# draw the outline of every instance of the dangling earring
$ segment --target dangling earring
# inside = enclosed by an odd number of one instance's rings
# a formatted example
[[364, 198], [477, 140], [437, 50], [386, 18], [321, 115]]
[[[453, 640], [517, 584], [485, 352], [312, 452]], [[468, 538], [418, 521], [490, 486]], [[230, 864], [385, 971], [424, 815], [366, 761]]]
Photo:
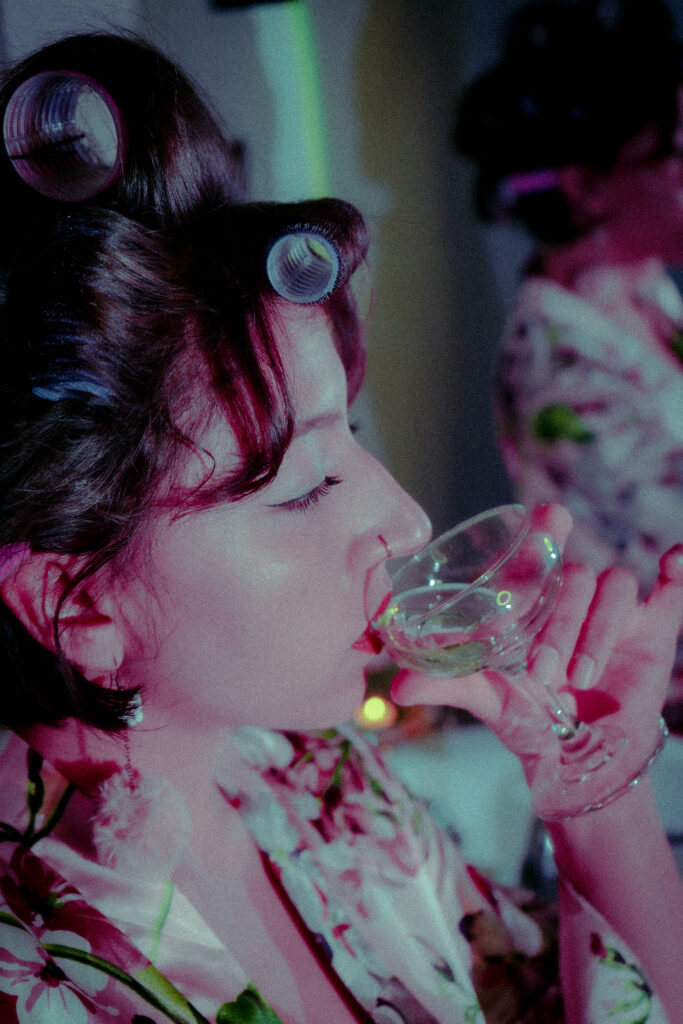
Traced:
[[[126, 717], [127, 725], [123, 733], [125, 765], [102, 783], [99, 792], [98, 809], [92, 821], [94, 842], [100, 863], [114, 870], [125, 872], [134, 878], [168, 879], [179, 862], [191, 836], [191, 818], [183, 797], [166, 779], [141, 775], [132, 762], [129, 729], [140, 723], [143, 719], [141, 698], [137, 694]], [[119, 691], [122, 687], [117, 674], [114, 684]]]
[[[133, 767], [131, 757], [129, 729], [143, 721], [143, 705], [141, 693], [139, 691], [129, 700], [129, 708], [124, 719], [126, 727], [123, 733], [123, 740], [126, 757], [125, 766], [123, 770], [129, 790], [133, 792], [140, 784], [140, 775]], [[122, 687], [117, 672], [115, 676], [114, 683], [117, 690], [122, 691]]]
[[[130, 727], [138, 724], [142, 721], [144, 716], [143, 711], [143, 705], [141, 693], [138, 691], [131, 699], [129, 703], [129, 710], [125, 717], [126, 725]], [[120, 684], [119, 680], [117, 675], [116, 680], [116, 685], [119, 690], [123, 689]]]

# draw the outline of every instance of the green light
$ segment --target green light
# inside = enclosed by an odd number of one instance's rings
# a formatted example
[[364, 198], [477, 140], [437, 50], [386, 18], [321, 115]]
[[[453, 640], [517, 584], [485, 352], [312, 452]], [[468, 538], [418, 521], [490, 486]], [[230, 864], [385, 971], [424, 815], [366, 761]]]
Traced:
[[281, 4], [257, 4], [249, 9], [256, 31], [257, 45], [266, 76], [274, 94], [276, 117], [282, 134], [280, 159], [293, 161], [303, 177], [298, 185], [307, 197], [323, 197], [331, 193], [323, 98], [313, 26], [307, 5], [299, 0]]
[[398, 716], [398, 711], [395, 705], [389, 700], [379, 695], [369, 696], [363, 703], [356, 714], [356, 721], [363, 727], [369, 729], [379, 729], [386, 728], [394, 724]]
[[314, 33], [308, 8], [304, 3], [295, 2], [286, 5], [289, 15], [294, 50], [297, 58], [295, 64], [299, 79], [298, 84], [304, 121], [304, 139], [311, 178], [310, 185], [313, 195], [326, 196], [331, 191], [321, 84], [318, 65]]

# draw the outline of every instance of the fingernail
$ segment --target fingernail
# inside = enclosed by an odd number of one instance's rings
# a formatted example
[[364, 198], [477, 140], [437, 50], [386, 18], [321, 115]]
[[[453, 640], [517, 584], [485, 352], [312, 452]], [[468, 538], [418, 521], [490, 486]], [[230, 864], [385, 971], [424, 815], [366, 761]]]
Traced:
[[678, 583], [683, 569], [683, 545], [678, 544], [668, 551], [661, 560], [660, 565], [660, 578], [671, 580], [673, 582]]
[[572, 686], [578, 689], [590, 689], [595, 671], [596, 663], [593, 658], [585, 654], [578, 654], [574, 660], [571, 671], [571, 678]]
[[393, 700], [402, 705], [406, 706], [410, 704], [412, 700], [401, 694], [401, 690], [406, 679], [410, 677], [412, 673], [406, 669], [400, 669], [393, 677], [390, 688], [390, 695]]
[[559, 666], [560, 659], [558, 651], [553, 647], [547, 644], [540, 644], [537, 648], [533, 657], [532, 670], [534, 675], [543, 679], [543, 681], [550, 682], [556, 674]]

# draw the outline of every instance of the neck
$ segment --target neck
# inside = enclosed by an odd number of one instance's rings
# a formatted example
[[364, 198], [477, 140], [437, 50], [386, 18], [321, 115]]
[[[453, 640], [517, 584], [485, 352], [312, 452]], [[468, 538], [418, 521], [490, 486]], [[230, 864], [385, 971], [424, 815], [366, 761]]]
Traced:
[[71, 720], [59, 727], [37, 725], [21, 732], [22, 737], [66, 778], [88, 795], [94, 794], [103, 781], [130, 768], [142, 777], [162, 779], [181, 795], [191, 812], [193, 819], [200, 821], [214, 810], [215, 801], [223, 799], [216, 792], [212, 769], [214, 751], [221, 738], [222, 732], [208, 733], [204, 730], [197, 734], [175, 721], [172, 726], [152, 725], [144, 722], [120, 734], [107, 734]]
[[656, 256], [618, 243], [607, 230], [597, 229], [572, 242], [562, 245], [549, 247], [540, 255], [540, 274], [572, 290], [578, 278], [587, 271], [597, 266], [613, 266], [625, 276], [639, 276], [644, 264], [661, 263]]
[[158, 808], [161, 828], [165, 827], [164, 808], [179, 822], [187, 815], [187, 829], [191, 838], [192, 858], [181, 854], [173, 878], [191, 892], [197, 880], [205, 877], [213, 879], [211, 865], [224, 864], [227, 857], [238, 862], [251, 847], [239, 817], [225, 800], [214, 782], [212, 766], [215, 746], [220, 742], [220, 735], [194, 734], [177, 726], [152, 728], [143, 723], [130, 729], [127, 734], [111, 735], [87, 728], [71, 720], [61, 728], [37, 726], [22, 732], [23, 738], [64, 776], [88, 796], [94, 795], [103, 782], [130, 768], [141, 776], [140, 787], [148, 780], [156, 787], [159, 779], [171, 785], [170, 796], [163, 796], [165, 803]]

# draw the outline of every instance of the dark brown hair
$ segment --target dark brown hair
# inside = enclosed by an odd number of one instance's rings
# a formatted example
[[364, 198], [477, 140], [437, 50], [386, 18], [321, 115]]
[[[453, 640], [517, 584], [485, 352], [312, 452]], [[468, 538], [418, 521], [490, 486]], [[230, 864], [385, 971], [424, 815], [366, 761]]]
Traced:
[[[0, 91], [0, 113], [3, 117], [9, 98], [20, 83], [45, 70], [69, 70], [94, 79], [109, 93], [118, 110], [128, 140], [121, 177], [98, 202], [151, 226], [173, 225], [222, 199], [237, 200], [243, 198], [243, 174], [240, 145], [229, 138], [195, 84], [179, 68], [156, 49], [135, 36], [97, 33], [67, 36], [25, 58], [5, 74]], [[36, 193], [21, 180], [5, 155], [0, 161], [0, 191], [3, 197], [4, 229], [0, 238], [0, 251], [11, 252], [29, 223], [59, 212], [60, 203]]]
[[[33, 551], [85, 555], [84, 566], [71, 588], [107, 563], [120, 569], [164, 497], [182, 514], [221, 500], [234, 500], [265, 485], [275, 475], [292, 433], [292, 405], [277, 346], [279, 298], [271, 290], [264, 269], [267, 246], [288, 228], [310, 226], [333, 239], [342, 263], [341, 283], [322, 304], [330, 320], [353, 398], [363, 375], [364, 351], [349, 280], [368, 247], [364, 222], [353, 206], [333, 199], [294, 204], [237, 203], [230, 187], [230, 150], [189, 85], [166, 60], [133, 40], [82, 36], [59, 45], [60, 64], [97, 74], [77, 56], [99, 46], [119, 54], [119, 76], [130, 77], [132, 64], [142, 61], [147, 71], [130, 87], [148, 127], [153, 109], [163, 109], [177, 134], [169, 145], [158, 131], [151, 154], [138, 152], [146, 139], [133, 104], [128, 109], [129, 152], [125, 175], [112, 191], [94, 203], [67, 207], [38, 196], [19, 182], [26, 224], [4, 256], [6, 295], [0, 314], [0, 546], [27, 542]], [[66, 661], [38, 644], [4, 605], [0, 605], [0, 719], [10, 727], [74, 717], [99, 728], [120, 729], [125, 723], [132, 694], [87, 682]], [[209, 471], [203, 484], [188, 494], [172, 489], [177, 460], [195, 447], [193, 428], [218, 406], [237, 438], [241, 458], [231, 475], [218, 479]], [[118, 94], [114, 73], [104, 84], [113, 96]], [[188, 165], [196, 170], [190, 182], [184, 175]]]

